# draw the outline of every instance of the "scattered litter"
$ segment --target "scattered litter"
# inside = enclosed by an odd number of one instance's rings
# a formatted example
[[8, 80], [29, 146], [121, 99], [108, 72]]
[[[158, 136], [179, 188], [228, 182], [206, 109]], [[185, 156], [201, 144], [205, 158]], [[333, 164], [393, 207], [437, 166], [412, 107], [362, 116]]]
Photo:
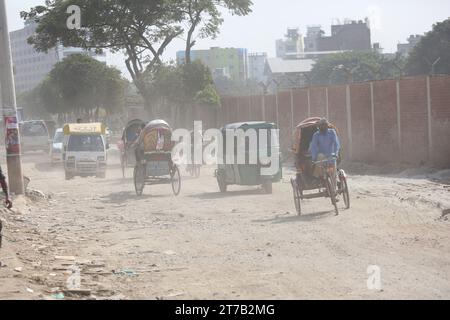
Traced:
[[15, 272], [19, 272], [19, 273], [23, 271], [23, 268], [22, 267], [18, 267], [14, 269]]
[[59, 294], [54, 294], [53, 293], [52, 298], [57, 300], [61, 300], [65, 299], [65, 295], [62, 293], [57, 293]]
[[139, 275], [133, 270], [129, 270], [125, 269], [123, 270], [114, 270], [113, 273], [117, 275], [131, 277], [135, 277]]
[[169, 255], [176, 255], [176, 252], [175, 252], [171, 250], [166, 250], [168, 251], [164, 251], [164, 254]]
[[185, 295], [185, 293], [183, 292], [175, 292], [177, 293], [173, 293], [165, 296], [164, 298], [172, 298], [179, 297]]
[[55, 260], [70, 261], [74, 261], [77, 259], [73, 256], [55, 256]]
[[29, 293], [34, 293], [34, 290], [29, 288], [26, 288], [26, 291]]

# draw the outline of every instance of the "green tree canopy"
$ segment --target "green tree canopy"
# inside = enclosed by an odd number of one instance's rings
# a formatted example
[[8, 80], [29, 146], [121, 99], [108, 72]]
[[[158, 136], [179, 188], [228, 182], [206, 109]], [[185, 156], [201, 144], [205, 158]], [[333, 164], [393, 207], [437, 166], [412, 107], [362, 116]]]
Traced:
[[450, 18], [434, 25], [432, 31], [428, 32], [420, 41], [410, 54], [407, 64], [407, 69], [410, 75], [427, 74], [432, 73], [432, 64], [436, 62], [434, 69], [434, 72], [439, 74], [450, 74]]
[[123, 107], [124, 101], [125, 91], [127, 83], [121, 76], [120, 71], [94, 59], [84, 54], [76, 54], [65, 58], [62, 62], [58, 63], [39, 87], [40, 95], [40, 99], [49, 112], [55, 114], [84, 114], [98, 118], [98, 114], [101, 108], [110, 114], [118, 111]]
[[312, 71], [308, 78], [311, 83], [317, 85], [324, 85], [344, 83], [348, 81], [367, 81], [371, 80], [391, 78], [402, 75], [404, 67], [404, 61], [399, 57], [392, 59], [388, 59], [376, 52], [345, 52], [331, 55], [320, 59], [314, 66]]
[[[28, 40], [38, 50], [45, 51], [56, 46], [60, 43], [65, 46], [71, 46], [100, 51], [106, 49], [116, 52], [120, 51], [125, 53], [126, 57], [125, 63], [136, 86], [146, 102], [150, 104], [150, 99], [144, 78], [144, 73], [148, 66], [152, 67], [161, 62], [161, 55], [173, 39], [181, 35], [183, 31], [179, 24], [182, 19], [182, 13], [178, 9], [180, 5], [180, 0], [87, 0], [47, 0], [45, 6], [36, 6], [28, 12], [22, 12], [22, 18], [31, 19], [39, 23], [36, 34]], [[66, 9], [71, 5], [77, 5], [81, 10], [82, 29], [70, 30], [66, 27], [69, 16]]]
[[195, 61], [190, 64], [177, 65], [171, 64], [160, 65], [157, 70], [153, 73], [154, 76], [149, 86], [155, 99], [163, 99], [180, 107], [188, 107], [194, 105], [205, 105], [211, 107], [216, 107], [220, 105], [220, 98], [215, 88], [210, 70], [199, 61]]

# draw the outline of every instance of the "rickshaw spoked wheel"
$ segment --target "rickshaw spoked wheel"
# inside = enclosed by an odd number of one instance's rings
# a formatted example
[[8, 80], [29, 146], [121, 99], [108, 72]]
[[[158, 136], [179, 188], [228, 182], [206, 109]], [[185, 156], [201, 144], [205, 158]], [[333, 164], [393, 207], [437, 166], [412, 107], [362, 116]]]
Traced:
[[181, 188], [181, 177], [179, 169], [176, 165], [174, 165], [171, 171], [171, 183], [173, 192], [175, 196], [178, 196], [180, 194]]
[[328, 173], [326, 176], [326, 184], [328, 195], [330, 196], [331, 202], [335, 209], [335, 212], [336, 216], [339, 215], [339, 210], [337, 204], [337, 193], [335, 188], [333, 188], [333, 185], [331, 176]]
[[145, 168], [142, 164], [137, 164], [134, 169], [134, 179], [135, 189], [137, 196], [141, 196], [143, 193], [143, 192], [145, 185], [145, 181], [146, 177]]
[[298, 184], [295, 178], [291, 178], [291, 183], [293, 191], [294, 200], [296, 211], [299, 216], [302, 214], [301, 205], [301, 195]]

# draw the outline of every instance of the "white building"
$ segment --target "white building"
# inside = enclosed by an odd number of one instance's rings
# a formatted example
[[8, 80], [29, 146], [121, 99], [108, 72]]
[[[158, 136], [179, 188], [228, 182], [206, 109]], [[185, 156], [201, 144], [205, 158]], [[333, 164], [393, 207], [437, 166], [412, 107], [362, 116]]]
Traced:
[[265, 69], [267, 61], [267, 53], [251, 53], [248, 55], [249, 67], [249, 79], [259, 82], [265, 82], [266, 80]]
[[289, 54], [293, 53], [304, 52], [304, 40], [303, 35], [299, 33], [299, 28], [291, 28], [287, 30], [286, 39], [280, 39], [276, 41], [276, 54], [278, 58], [285, 59]]
[[[53, 68], [55, 64], [61, 61], [66, 57], [72, 54], [79, 53], [85, 53], [87, 52], [80, 48], [65, 48], [59, 45], [57, 48], [49, 50], [48, 53], [41, 52], [37, 52], [27, 41], [35, 32], [37, 24], [33, 22], [27, 22], [24, 28], [10, 33], [12, 56], [14, 67], [14, 75], [16, 92], [19, 93], [31, 90], [37, 87], [49, 73]], [[97, 58], [101, 58], [101, 56], [91, 54]]]

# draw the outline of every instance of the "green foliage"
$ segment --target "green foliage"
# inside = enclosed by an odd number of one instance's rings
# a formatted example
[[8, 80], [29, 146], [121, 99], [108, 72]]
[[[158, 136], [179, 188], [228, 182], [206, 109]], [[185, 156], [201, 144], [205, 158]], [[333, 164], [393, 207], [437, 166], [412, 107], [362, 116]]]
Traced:
[[[181, 35], [183, 31], [179, 24], [182, 20], [182, 13], [178, 10], [181, 0], [77, 0], [47, 0], [45, 6], [38, 6], [33, 8], [28, 12], [21, 12], [23, 19], [32, 19], [39, 23], [36, 34], [28, 40], [37, 50], [46, 51], [60, 43], [68, 47], [72, 46], [101, 51], [106, 49], [115, 52], [121, 51], [125, 53], [126, 59], [125, 63], [132, 78], [141, 95], [149, 105], [152, 100], [148, 96], [148, 89], [145, 85], [144, 76], [145, 70], [161, 63], [161, 55], [173, 39]], [[82, 26], [81, 30], [68, 30], [66, 23], [70, 15], [66, 12], [69, 5], [76, 5], [81, 8]]]
[[95, 112], [98, 114], [99, 110], [102, 109], [111, 114], [120, 110], [124, 104], [125, 91], [127, 83], [121, 76], [120, 71], [83, 54], [76, 54], [65, 58], [62, 62], [58, 63], [39, 87], [40, 99], [48, 112], [55, 114], [68, 114], [72, 113], [79, 114], [83, 113], [88, 114]]
[[440, 74], [450, 74], [450, 18], [434, 25], [432, 31], [428, 32], [411, 52], [407, 62], [407, 68], [410, 75], [429, 74], [432, 70], [432, 64], [439, 59], [435, 66], [435, 73]]
[[388, 59], [382, 55], [376, 52], [346, 52], [331, 55], [321, 59], [315, 64], [311, 73], [308, 77], [312, 84], [319, 85], [324, 85], [345, 83], [348, 81], [365, 81], [390, 78], [396, 77], [402, 75], [404, 67], [404, 61], [399, 57], [392, 59]]
[[155, 71], [151, 73], [153, 76], [150, 80], [149, 87], [151, 89], [152, 95], [155, 100], [165, 100], [176, 106], [187, 106], [195, 104], [208, 105], [206, 106], [216, 107], [220, 105], [220, 99], [214, 87], [210, 70], [199, 61], [196, 61], [190, 64], [180, 65], [167, 64], [159, 66]]
[[25, 116], [29, 118], [36, 119], [36, 118], [43, 119], [48, 117], [49, 113], [41, 97], [40, 92], [40, 87], [36, 88], [27, 92], [23, 92], [17, 96], [17, 106], [23, 109]]

